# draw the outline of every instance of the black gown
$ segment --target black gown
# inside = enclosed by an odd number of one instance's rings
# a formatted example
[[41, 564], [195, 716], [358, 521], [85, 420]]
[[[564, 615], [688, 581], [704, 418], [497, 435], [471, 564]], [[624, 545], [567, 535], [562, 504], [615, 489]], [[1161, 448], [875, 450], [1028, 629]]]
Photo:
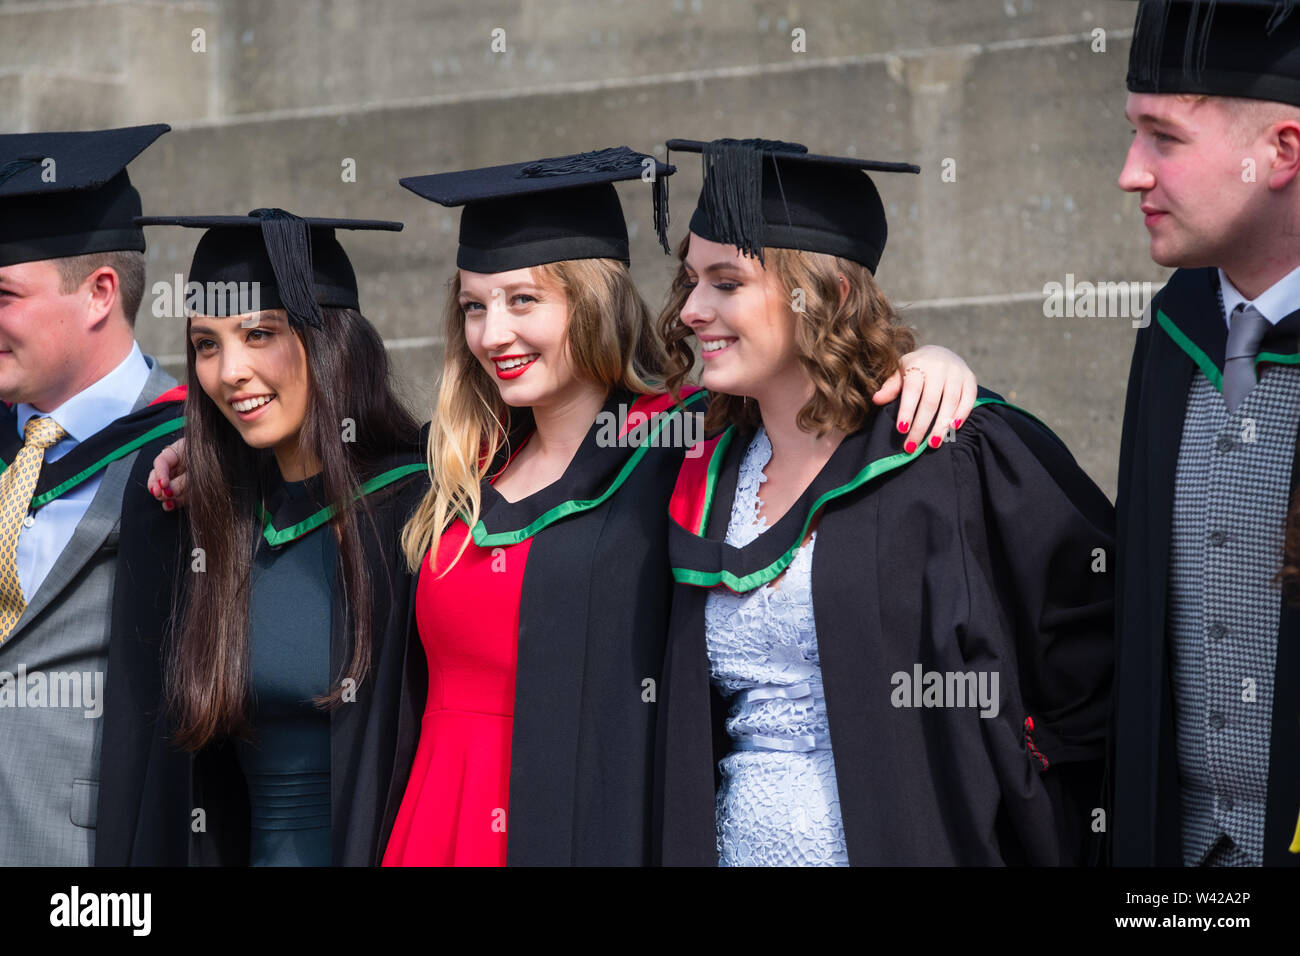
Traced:
[[[1152, 323], [1138, 333], [1127, 390], [1118, 489], [1118, 639], [1112, 763], [1111, 861], [1117, 865], [1183, 866], [1177, 757], [1167, 621], [1167, 595], [1176, 468], [1192, 376], [1199, 366], [1212, 381], [1223, 369], [1227, 332], [1218, 299], [1217, 269], [1178, 270], [1151, 303]], [[1289, 852], [1300, 808], [1300, 613], [1279, 591], [1280, 610], [1264, 840], [1264, 865], [1300, 865], [1300, 854]], [[1300, 311], [1279, 320], [1260, 346], [1276, 362], [1300, 363]], [[1291, 485], [1294, 494], [1300, 472], [1293, 463]]]
[[[362, 487], [371, 487], [366, 496], [374, 517], [373, 529], [364, 518], [360, 521], [364, 567], [369, 570], [372, 640], [370, 674], [356, 689], [354, 698], [329, 712], [331, 859], [332, 865], [378, 866], [415, 749], [424, 698], [423, 660], [412, 625], [414, 582], [400, 549], [401, 529], [429, 487], [422, 444], [392, 456]], [[189, 862], [196, 865], [243, 866], [250, 864], [251, 814], [248, 790], [233, 740], [210, 744], [193, 757], [187, 806], [205, 810], [203, 830], [190, 833]], [[277, 546], [307, 534], [332, 534], [327, 514], [313, 498], [288, 495], [281, 482], [274, 484], [267, 499], [264, 539]], [[329, 658], [330, 674], [344, 674], [350, 654], [349, 614], [343, 606], [342, 587], [333, 588]]]
[[[856, 865], [1072, 864], [1084, 859], [1101, 793], [1101, 768], [1112, 663], [1112, 507], [1055, 436], [1035, 420], [981, 391], [982, 401], [948, 446], [907, 455], [894, 425], [896, 406], [879, 409], [862, 429], [845, 438], [807, 490], [781, 519], [743, 549], [724, 543], [747, 437], [724, 431], [703, 458], [686, 463], [673, 496], [670, 547], [676, 588], [660, 708], [658, 842], [665, 865], [717, 865], [715, 793], [720, 782], [717, 762], [733, 748], [722, 726], [727, 706], [711, 682], [703, 622], [708, 589], [721, 583], [745, 591], [770, 581], [789, 564], [819, 507], [823, 508], [812, 563], [812, 597], [833, 757], [849, 862]], [[918, 686], [915, 699], [899, 697], [897, 675], [921, 670], [999, 673], [998, 715], [982, 718], [974, 707], [930, 707]]]
[[[666, 396], [646, 397], [615, 389], [562, 476], [556, 482], [517, 502], [509, 502], [485, 481], [481, 517], [473, 536], [481, 547], [512, 544], [532, 537], [523, 571], [521, 593], [509, 787], [508, 865], [645, 865], [650, 862], [655, 722], [672, 585], [667, 554], [667, 503], [686, 448], [681, 413]], [[516, 416], [509, 448], [516, 449], [533, 427], [527, 412]], [[659, 417], [617, 443], [610, 441], [641, 412]], [[693, 390], [686, 402], [694, 410], [702, 405], [703, 393]], [[503, 449], [491, 472], [506, 464], [509, 449]]]

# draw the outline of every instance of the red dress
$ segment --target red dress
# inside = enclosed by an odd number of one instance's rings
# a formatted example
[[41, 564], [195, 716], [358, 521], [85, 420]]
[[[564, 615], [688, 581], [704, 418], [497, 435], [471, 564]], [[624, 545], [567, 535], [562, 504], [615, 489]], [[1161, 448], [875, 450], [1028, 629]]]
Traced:
[[[402, 802], [383, 860], [383, 865], [496, 866], [506, 865], [506, 835], [520, 602], [530, 538], [512, 546], [487, 549], [470, 544], [451, 571], [439, 579], [434, 573], [427, 555], [418, 578], [416, 601], [417, 628], [428, 659], [429, 691], [417, 751]], [[459, 519], [442, 535], [436, 568], [445, 569], [469, 531]]]

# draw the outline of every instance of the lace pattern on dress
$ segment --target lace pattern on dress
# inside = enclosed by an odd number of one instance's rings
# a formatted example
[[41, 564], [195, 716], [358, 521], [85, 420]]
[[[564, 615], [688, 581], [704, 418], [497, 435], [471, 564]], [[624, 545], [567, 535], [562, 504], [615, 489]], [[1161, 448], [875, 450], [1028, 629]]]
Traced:
[[[720, 764], [723, 780], [717, 796], [718, 849], [720, 865], [844, 865], [848, 862], [831, 751], [813, 609], [811, 573], [816, 531], [776, 582], [739, 595], [724, 588], [712, 588], [705, 603], [705, 637], [713, 680], [732, 704], [725, 726], [736, 747]], [[758, 429], [742, 461], [725, 541], [734, 546], [748, 545], [768, 528], [759, 514], [759, 491], [773, 450], [764, 429]]]

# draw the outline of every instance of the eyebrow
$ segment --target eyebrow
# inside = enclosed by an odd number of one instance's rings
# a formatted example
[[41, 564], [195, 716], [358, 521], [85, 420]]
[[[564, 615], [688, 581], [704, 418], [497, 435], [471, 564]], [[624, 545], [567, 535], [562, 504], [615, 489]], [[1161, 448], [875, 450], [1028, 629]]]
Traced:
[[[493, 290], [500, 289], [504, 292], [509, 292], [523, 288], [541, 291], [543, 287], [538, 283], [526, 281], [520, 281], [502, 286], [492, 286]], [[458, 298], [481, 298], [481, 296], [470, 290], [462, 289], [459, 294]]]
[[682, 264], [693, 271], [706, 272], [716, 272], [729, 270], [742, 271], [742, 265], [734, 261], [718, 261], [699, 270], [696, 270], [687, 263]]
[[[242, 326], [236, 327], [242, 329], [265, 328], [270, 327], [273, 331], [279, 321], [279, 317], [263, 315], [256, 325]], [[202, 325], [191, 324], [188, 334], [192, 336], [196, 334], [216, 335], [218, 333], [208, 326]]]
[[1132, 125], [1139, 125], [1144, 123], [1161, 125], [1181, 129], [1183, 125], [1171, 118], [1148, 113], [1141, 113], [1135, 119], [1125, 110], [1125, 117]]

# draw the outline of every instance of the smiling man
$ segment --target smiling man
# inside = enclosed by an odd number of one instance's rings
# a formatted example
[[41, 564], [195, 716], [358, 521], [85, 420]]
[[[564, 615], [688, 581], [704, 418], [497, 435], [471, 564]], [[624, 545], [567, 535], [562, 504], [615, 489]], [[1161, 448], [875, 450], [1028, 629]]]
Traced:
[[1154, 261], [1179, 269], [1152, 302], [1153, 321], [1138, 334], [1128, 387], [1119, 480], [1119, 628], [1114, 745], [1113, 862], [1123, 865], [1251, 866], [1299, 864], [1300, 755], [1300, 616], [1277, 585], [1289, 501], [1297, 484], [1296, 443], [1300, 409], [1300, 16], [1289, 2], [1141, 0], [1129, 66], [1126, 116], [1136, 131], [1118, 185], [1139, 197]]
[[[162, 828], [138, 827], [142, 793], [165, 786], [168, 760], [150, 749], [158, 695], [157, 641], [170, 601], [170, 571], [177, 549], [176, 516], [162, 514], [143, 486], [152, 457], [181, 426], [179, 401], [165, 393], [176, 384], [134, 341], [134, 317], [144, 290], [143, 232], [132, 222], [142, 208], [124, 166], [169, 128], [158, 125], [117, 130], [0, 135], [0, 398], [7, 406], [0, 410], [0, 710], [0, 865], [70, 865], [166, 861], [155, 841]], [[74, 676], [104, 687], [103, 715], [91, 715], [38, 688], [69, 686]]]

